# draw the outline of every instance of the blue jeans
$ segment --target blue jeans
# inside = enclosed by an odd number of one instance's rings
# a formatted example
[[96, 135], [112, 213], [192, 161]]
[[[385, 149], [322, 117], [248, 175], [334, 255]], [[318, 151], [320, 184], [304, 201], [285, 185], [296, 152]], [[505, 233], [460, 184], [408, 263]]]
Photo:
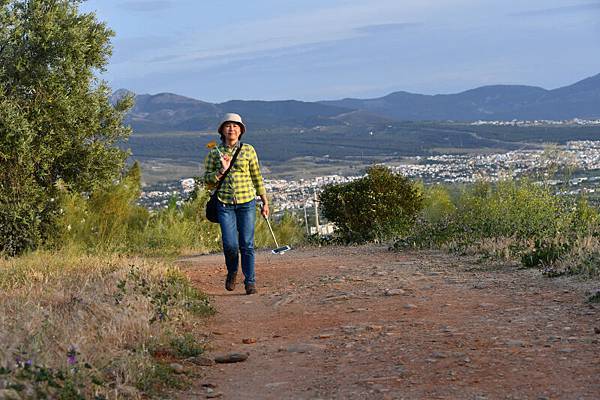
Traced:
[[256, 215], [256, 199], [246, 203], [230, 205], [219, 202], [218, 207], [218, 220], [221, 228], [223, 249], [228, 272], [232, 273], [238, 271], [239, 259], [239, 254], [241, 254], [242, 271], [245, 277], [244, 284], [255, 284], [255, 274], [254, 261], [255, 257], [254, 244], [254, 238]]

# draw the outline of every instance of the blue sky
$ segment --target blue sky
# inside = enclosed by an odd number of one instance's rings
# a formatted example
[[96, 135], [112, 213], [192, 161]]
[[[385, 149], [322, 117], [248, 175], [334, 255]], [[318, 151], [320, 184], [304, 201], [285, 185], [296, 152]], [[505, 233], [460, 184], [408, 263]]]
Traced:
[[84, 11], [93, 11], [116, 32], [113, 56], [104, 77], [113, 89], [126, 88], [141, 93], [171, 92], [211, 102], [219, 102], [234, 99], [254, 99], [269, 100], [294, 99], [311, 101], [352, 97], [366, 98], [377, 97], [399, 90], [425, 94], [452, 93], [490, 84], [528, 84], [550, 89], [570, 84], [600, 72], [600, 0], [287, 0], [265, 0], [213, 2], [204, 0], [89, 0], [81, 6]]

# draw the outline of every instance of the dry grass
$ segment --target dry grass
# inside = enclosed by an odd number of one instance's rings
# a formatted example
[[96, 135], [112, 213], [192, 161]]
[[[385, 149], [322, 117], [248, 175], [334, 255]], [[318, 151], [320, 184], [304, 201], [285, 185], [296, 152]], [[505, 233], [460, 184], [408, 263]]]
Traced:
[[[201, 323], [199, 317], [212, 311], [207, 299], [193, 289], [179, 271], [162, 263], [142, 259], [117, 256], [96, 257], [67, 254], [36, 253], [26, 257], [0, 261], [0, 366], [11, 369], [8, 381], [22, 384], [31, 391], [37, 387], [33, 380], [17, 376], [24, 367], [23, 360], [54, 371], [65, 371], [80, 386], [78, 390], [82, 395], [101, 394], [106, 398], [118, 397], [120, 389], [134, 387], [145, 389], [152, 388], [157, 369], [151, 353], [153, 348], [163, 348], [194, 324]], [[75, 355], [75, 362], [69, 362], [68, 354]], [[45, 386], [40, 390], [48, 390], [49, 397], [53, 398], [51, 390]]]
[[596, 279], [600, 278], [600, 238], [592, 236], [586, 236], [577, 240], [570, 251], [553, 264], [545, 267], [544, 271], [547, 275], [552, 276], [575, 274], [579, 275], [584, 278], [591, 278]]
[[508, 261], [514, 259], [515, 256], [514, 251], [514, 246], [523, 246], [523, 244], [513, 237], [509, 237], [499, 236], [501, 237], [483, 238], [473, 244], [468, 246], [464, 249], [464, 253], [468, 255], [479, 256], [483, 255], [495, 259]]

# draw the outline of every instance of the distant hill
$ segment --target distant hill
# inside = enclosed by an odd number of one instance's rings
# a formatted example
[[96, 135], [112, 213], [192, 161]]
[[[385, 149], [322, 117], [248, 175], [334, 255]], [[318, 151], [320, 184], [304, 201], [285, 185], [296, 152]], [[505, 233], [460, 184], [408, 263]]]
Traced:
[[[321, 125], [340, 124], [335, 118], [352, 111], [342, 107], [326, 105], [313, 102], [305, 102], [292, 100], [284, 101], [247, 101], [235, 100], [217, 104], [210, 103], [170, 93], [162, 93], [155, 95], [135, 95], [135, 105], [127, 115], [126, 123], [130, 124], [136, 133], [215, 130], [222, 115], [227, 112], [236, 112], [242, 115], [247, 124], [254, 130], [267, 129], [278, 127], [291, 127], [310, 128]], [[131, 92], [121, 89], [113, 94], [111, 101], [115, 102], [123, 96]], [[382, 117], [374, 117], [381, 121]]]
[[[293, 100], [277, 101], [252, 101], [234, 100], [221, 103], [211, 103], [169, 93], [135, 95], [135, 107], [128, 114], [126, 122], [130, 124], [136, 133], [212, 130], [217, 126], [220, 116], [227, 112], [239, 112], [253, 130], [263, 130], [287, 128], [301, 130], [324, 126], [344, 126], [362, 130], [369, 129], [395, 121], [470, 121], [482, 119], [487, 120], [600, 118], [600, 73], [569, 86], [551, 90], [531, 86], [507, 85], [485, 86], [455, 94], [435, 95], [425, 95], [398, 91], [379, 98], [367, 99], [347, 99], [315, 102], [306, 102]], [[113, 96], [113, 101], [130, 92], [120, 89]]]
[[543, 119], [600, 118], [600, 73], [569, 86], [551, 90], [529, 86], [501, 85], [485, 86], [455, 94], [441, 95], [424, 95], [405, 92], [395, 92], [383, 97], [371, 99], [347, 99], [319, 102], [322, 104], [361, 110], [398, 120], [428, 121], [445, 121], [449, 120], [462, 121], [484, 120]]

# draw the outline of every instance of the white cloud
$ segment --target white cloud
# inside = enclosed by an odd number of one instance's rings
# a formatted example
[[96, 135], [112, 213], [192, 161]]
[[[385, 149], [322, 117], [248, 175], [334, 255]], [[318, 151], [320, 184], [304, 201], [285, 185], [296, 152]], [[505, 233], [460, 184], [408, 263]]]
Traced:
[[245, 21], [237, 21], [218, 30], [196, 31], [184, 40], [177, 52], [179, 56], [168, 60], [173, 63], [207, 60], [223, 57], [244, 57], [253, 52], [261, 52], [341, 40], [353, 38], [370, 32], [368, 27], [392, 28], [414, 26], [426, 16], [430, 19], [432, 10], [441, 14], [446, 7], [456, 8], [457, 4], [469, 4], [473, 1], [421, 1], [423, 2], [388, 0], [350, 2], [344, 6], [315, 9], [302, 13]]

